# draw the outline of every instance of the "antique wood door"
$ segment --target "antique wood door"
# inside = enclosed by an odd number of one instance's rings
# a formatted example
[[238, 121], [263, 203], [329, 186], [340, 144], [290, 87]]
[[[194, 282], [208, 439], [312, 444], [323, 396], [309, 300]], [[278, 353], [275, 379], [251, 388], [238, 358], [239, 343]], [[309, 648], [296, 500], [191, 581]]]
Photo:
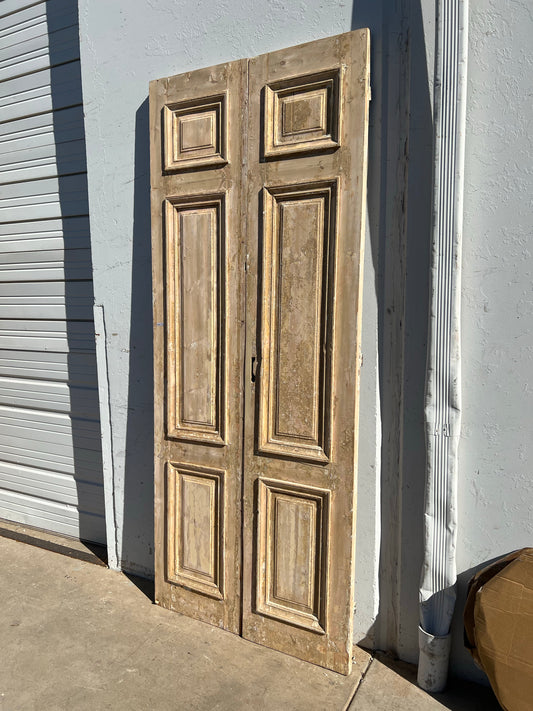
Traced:
[[366, 29], [281, 51], [153, 82], [150, 91], [154, 302], [156, 533], [156, 599], [159, 604], [241, 634], [248, 639], [344, 673], [351, 669], [357, 418], [368, 93], [369, 37]]
[[239, 61], [153, 82], [150, 89], [154, 331], [154, 375], [156, 603], [239, 634], [241, 614], [241, 538], [243, 338], [244, 258], [242, 239], [242, 97], [245, 93], [246, 61]]
[[249, 62], [248, 181], [247, 185], [249, 276], [246, 319], [247, 352], [254, 361], [255, 379], [245, 378], [245, 410], [243, 527], [243, 637], [346, 673], [350, 670], [353, 605], [355, 478], [361, 289], [363, 203], [368, 79], [368, 33], [359, 31], [258, 57]]

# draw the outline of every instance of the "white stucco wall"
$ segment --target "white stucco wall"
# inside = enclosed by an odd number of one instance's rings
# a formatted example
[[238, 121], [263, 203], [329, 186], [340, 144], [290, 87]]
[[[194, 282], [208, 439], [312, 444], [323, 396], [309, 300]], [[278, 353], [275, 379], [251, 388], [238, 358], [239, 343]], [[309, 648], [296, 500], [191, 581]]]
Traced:
[[[487, 562], [517, 548], [533, 544], [533, 498], [531, 494], [531, 434], [533, 430], [532, 375], [533, 371], [532, 212], [533, 178], [532, 168], [533, 14], [528, 1], [480, 0], [470, 3], [469, 44], [462, 277], [462, 355], [463, 411], [459, 459], [457, 564], [458, 573], [457, 602], [453, 625], [452, 672], [481, 681], [485, 679], [463, 646], [462, 616], [468, 581]], [[400, 533], [398, 591], [394, 602], [395, 634], [388, 635], [402, 658], [416, 663], [418, 608], [416, 597], [421, 558], [421, 521], [423, 462], [420, 400], [424, 392], [413, 380], [418, 367], [416, 344], [422, 345], [420, 330], [424, 305], [414, 276], [425, 260], [420, 255], [420, 228], [412, 229], [419, 210], [426, 209], [420, 199], [421, 183], [410, 175], [409, 186], [404, 363], [404, 393], [403, 444], [399, 506]], [[421, 0], [426, 64], [430, 77], [434, 59], [434, 1]], [[419, 148], [417, 137], [424, 141], [416, 114], [411, 116], [410, 159]], [[424, 83], [419, 62], [415, 68], [411, 56], [411, 87]]]
[[[517, 548], [533, 545], [532, 447], [533, 419], [533, 168], [533, 118], [531, 98], [533, 94], [533, 10], [529, 1], [477, 0], [470, 7], [467, 132], [466, 137], [462, 307], [463, 367], [463, 422], [459, 458], [459, 531], [457, 557], [460, 579], [458, 603], [461, 608], [471, 569]], [[460, 644], [460, 620], [455, 621], [454, 669], [466, 658]]]

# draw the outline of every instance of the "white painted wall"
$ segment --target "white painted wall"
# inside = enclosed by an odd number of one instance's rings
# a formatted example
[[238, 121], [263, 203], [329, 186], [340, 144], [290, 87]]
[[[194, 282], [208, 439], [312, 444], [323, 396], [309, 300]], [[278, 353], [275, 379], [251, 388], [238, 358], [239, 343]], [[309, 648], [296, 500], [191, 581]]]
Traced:
[[[459, 607], [464, 599], [465, 587], [472, 568], [517, 548], [533, 545], [532, 451], [533, 413], [533, 278], [532, 238], [533, 228], [533, 109], [533, 9], [528, 0], [475, 0], [470, 7], [469, 75], [466, 147], [463, 258], [463, 421], [460, 454], [458, 569], [460, 574]], [[459, 643], [459, 623], [455, 625], [454, 669], [466, 656]]]
[[[468, 83], [463, 248], [462, 329], [463, 414], [459, 461], [457, 572], [458, 596], [453, 625], [452, 672], [478, 680], [485, 679], [463, 646], [462, 616], [468, 581], [476, 571], [491, 560], [517, 548], [533, 544], [533, 498], [531, 494], [531, 434], [533, 430], [533, 404], [532, 257], [531, 253], [533, 174], [530, 161], [533, 154], [531, 98], [533, 91], [533, 13], [527, 0], [478, 0], [470, 3]], [[410, 174], [407, 251], [403, 443], [399, 513], [400, 527], [398, 592], [394, 602], [396, 648], [402, 658], [416, 663], [418, 610], [416, 597], [421, 557], [423, 462], [423, 438], [420, 399], [424, 392], [412, 381], [419, 366], [415, 349], [420, 344], [421, 312], [428, 309], [421, 300], [415, 276], [425, 260], [414, 246], [421, 245], [419, 229], [413, 229], [417, 209], [425, 209], [419, 198], [423, 185]], [[421, 0], [427, 69], [431, 76], [434, 54], [434, 1]], [[410, 158], [418, 148], [419, 120], [411, 115]], [[411, 60], [411, 93], [421, 73]]]

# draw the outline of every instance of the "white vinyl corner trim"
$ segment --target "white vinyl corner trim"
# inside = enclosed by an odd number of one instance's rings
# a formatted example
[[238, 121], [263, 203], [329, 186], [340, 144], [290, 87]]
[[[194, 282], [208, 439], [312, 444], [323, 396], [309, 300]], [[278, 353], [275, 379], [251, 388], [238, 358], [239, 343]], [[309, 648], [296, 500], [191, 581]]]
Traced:
[[419, 594], [420, 604], [420, 649], [418, 684], [427, 691], [438, 691], [445, 687], [448, 667], [450, 626], [455, 604], [456, 563], [457, 455], [461, 421], [461, 381], [460, 310], [464, 151], [465, 130], [468, 0], [438, 0], [434, 107], [435, 117], [433, 203], [430, 303], [425, 405], [426, 445], [427, 449], [424, 520], [424, 556]]
[[114, 489], [114, 476], [111, 419], [109, 400], [109, 387], [107, 357], [107, 344], [104, 311], [103, 306], [94, 304], [94, 313], [98, 385], [100, 409], [104, 495], [108, 566], [113, 570], [120, 570], [117, 537], [116, 511]]

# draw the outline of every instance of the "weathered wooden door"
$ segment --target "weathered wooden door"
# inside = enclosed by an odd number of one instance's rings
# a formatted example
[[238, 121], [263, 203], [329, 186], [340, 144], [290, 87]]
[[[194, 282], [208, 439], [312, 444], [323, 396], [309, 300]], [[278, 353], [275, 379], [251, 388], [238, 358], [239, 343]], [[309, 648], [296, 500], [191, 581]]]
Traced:
[[156, 597], [159, 604], [237, 632], [254, 641], [347, 674], [351, 667], [354, 561], [355, 489], [363, 216], [368, 98], [368, 31], [362, 30], [284, 50], [151, 83], [154, 292], [156, 523]]
[[364, 30], [257, 57], [249, 62], [248, 182], [247, 186], [249, 275], [247, 294], [247, 353], [257, 362], [255, 379], [246, 377], [244, 461], [243, 554], [243, 635], [249, 639], [346, 673], [350, 670], [353, 604], [355, 480], [361, 291], [363, 196], [366, 136], [368, 35]]
[[245, 93], [246, 60], [152, 82], [150, 92], [154, 333], [156, 601], [160, 604], [239, 634], [241, 613], [241, 538], [243, 338], [244, 257], [242, 223], [242, 98]]

